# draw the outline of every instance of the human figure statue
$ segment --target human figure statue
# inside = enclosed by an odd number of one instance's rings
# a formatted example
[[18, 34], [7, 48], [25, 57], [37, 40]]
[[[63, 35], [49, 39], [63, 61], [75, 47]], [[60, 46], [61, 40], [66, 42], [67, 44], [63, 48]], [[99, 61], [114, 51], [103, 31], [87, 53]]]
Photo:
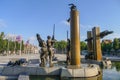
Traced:
[[66, 46], [67, 50], [67, 55], [66, 53], [67, 57], [66, 59], [67, 65], [70, 65], [71, 58], [70, 49], [70, 39], [67, 39], [67, 48]]
[[47, 59], [48, 52], [47, 47], [45, 41], [43, 41], [43, 46], [41, 48], [41, 52], [40, 56], [41, 62], [40, 66], [43, 67], [45, 67]]
[[76, 6], [74, 4], [70, 4], [68, 5], [72, 7], [70, 7], [71, 9], [71, 11], [76, 9]]
[[44, 40], [42, 40], [39, 34], [36, 34], [37, 39], [39, 43], [39, 45], [41, 48], [40, 57], [41, 61], [40, 65], [41, 67], [45, 67], [47, 59], [48, 51], [47, 46]]
[[[71, 11], [74, 10], [76, 10], [76, 6], [73, 4], [70, 4], [68, 5], [72, 7], [70, 7]], [[69, 23], [70, 23], [71, 19], [70, 18], [66, 21]]]
[[55, 41], [52, 37], [52, 40], [50, 36], [47, 36], [47, 46], [49, 59], [49, 64], [51, 68], [53, 65], [52, 61], [53, 55], [53, 45], [55, 42]]

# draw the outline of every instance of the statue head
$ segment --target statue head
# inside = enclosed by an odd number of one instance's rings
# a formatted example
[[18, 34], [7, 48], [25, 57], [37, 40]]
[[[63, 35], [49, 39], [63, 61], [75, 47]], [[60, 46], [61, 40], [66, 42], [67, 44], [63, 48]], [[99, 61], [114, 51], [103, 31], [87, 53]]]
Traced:
[[49, 36], [47, 36], [47, 39], [51, 39], [51, 37]]
[[72, 3], [68, 5], [72, 7], [69, 8], [72, 10], [76, 10], [77, 9], [75, 5]]
[[36, 36], [38, 37], [39, 35], [37, 32]]

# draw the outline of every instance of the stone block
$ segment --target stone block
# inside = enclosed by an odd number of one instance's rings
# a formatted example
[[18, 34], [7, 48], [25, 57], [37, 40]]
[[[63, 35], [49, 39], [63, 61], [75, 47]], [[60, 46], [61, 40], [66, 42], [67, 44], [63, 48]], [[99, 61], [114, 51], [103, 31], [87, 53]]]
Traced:
[[36, 75], [37, 73], [37, 67], [26, 67], [25, 72], [29, 75]]
[[11, 75], [14, 69], [14, 67], [4, 67], [1, 74], [4, 75], [8, 76]]
[[50, 67], [52, 68], [48, 68], [48, 75], [60, 75], [60, 68], [58, 67]]
[[39, 67], [37, 69], [37, 74], [35, 75], [48, 75], [48, 71], [49, 73], [48, 68], [40, 67]]
[[72, 72], [73, 77], [81, 77], [85, 76], [84, 72], [84, 68], [80, 68], [82, 69], [73, 69], [73, 74]]
[[72, 69], [62, 68], [61, 71], [61, 75], [59, 76], [64, 77], [73, 77], [72, 73]]
[[17, 80], [18, 77], [16, 76], [0, 76], [0, 80]]
[[12, 70], [11, 75], [18, 75], [22, 74], [26, 74], [28, 73], [24, 70], [28, 69], [26, 67], [16, 66], [14, 67], [13, 68], [13, 72]]
[[29, 75], [19, 75], [18, 80], [30, 80], [29, 77]]
[[85, 70], [84, 74], [85, 72], [85, 77], [91, 77], [95, 76], [99, 74], [98, 71], [97, 67], [92, 67], [94, 68], [85, 68], [84, 72]]
[[91, 77], [95, 76], [99, 74], [98, 68], [96, 67], [84, 67], [86, 68], [73, 69], [62, 69], [61, 75], [59, 76], [64, 77]]

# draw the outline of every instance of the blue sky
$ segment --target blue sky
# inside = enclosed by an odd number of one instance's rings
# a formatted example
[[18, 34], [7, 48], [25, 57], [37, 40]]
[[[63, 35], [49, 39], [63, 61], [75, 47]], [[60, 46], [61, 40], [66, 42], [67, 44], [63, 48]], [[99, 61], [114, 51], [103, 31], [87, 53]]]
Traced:
[[44, 40], [46, 40], [47, 35], [51, 35], [52, 36], [53, 31], [52, 29], [54, 24], [56, 25], [55, 38], [58, 40], [65, 40], [66, 38], [66, 31], [70, 28], [66, 21], [69, 17], [69, 12], [70, 10], [68, 4], [70, 3], [74, 3], [77, 7], [80, 13], [80, 34], [81, 40], [84, 40], [86, 38], [87, 32], [88, 30], [92, 30], [92, 27], [96, 26], [100, 26], [100, 30], [102, 31], [107, 29], [108, 30], [113, 30], [114, 32], [114, 34], [112, 34], [104, 38], [105, 39], [112, 39], [116, 37], [120, 38], [120, 1], [118, 0], [0, 0], [0, 32], [2, 32], [2, 31], [6, 34], [12, 34], [21, 35], [25, 41], [28, 39], [32, 39], [31, 42], [35, 44], [38, 42], [35, 39], [34, 41], [36, 33], [39, 33]]

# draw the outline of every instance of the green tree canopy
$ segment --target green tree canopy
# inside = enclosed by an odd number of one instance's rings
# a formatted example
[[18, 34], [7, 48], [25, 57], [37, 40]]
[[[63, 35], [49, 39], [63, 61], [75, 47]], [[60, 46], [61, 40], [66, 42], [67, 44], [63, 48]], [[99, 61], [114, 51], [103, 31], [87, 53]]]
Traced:
[[81, 52], [83, 50], [87, 50], [87, 44], [83, 41], [81, 41], [80, 43], [81, 47], [80, 45], [81, 49]]
[[54, 47], [60, 50], [65, 49], [67, 45], [67, 42], [63, 40], [59, 41], [57, 41], [54, 45]]
[[113, 42], [113, 48], [114, 50], [118, 50], [119, 48], [119, 39], [115, 38]]
[[101, 44], [102, 51], [111, 51], [112, 47], [112, 43], [106, 43], [108, 44], [102, 43]]

